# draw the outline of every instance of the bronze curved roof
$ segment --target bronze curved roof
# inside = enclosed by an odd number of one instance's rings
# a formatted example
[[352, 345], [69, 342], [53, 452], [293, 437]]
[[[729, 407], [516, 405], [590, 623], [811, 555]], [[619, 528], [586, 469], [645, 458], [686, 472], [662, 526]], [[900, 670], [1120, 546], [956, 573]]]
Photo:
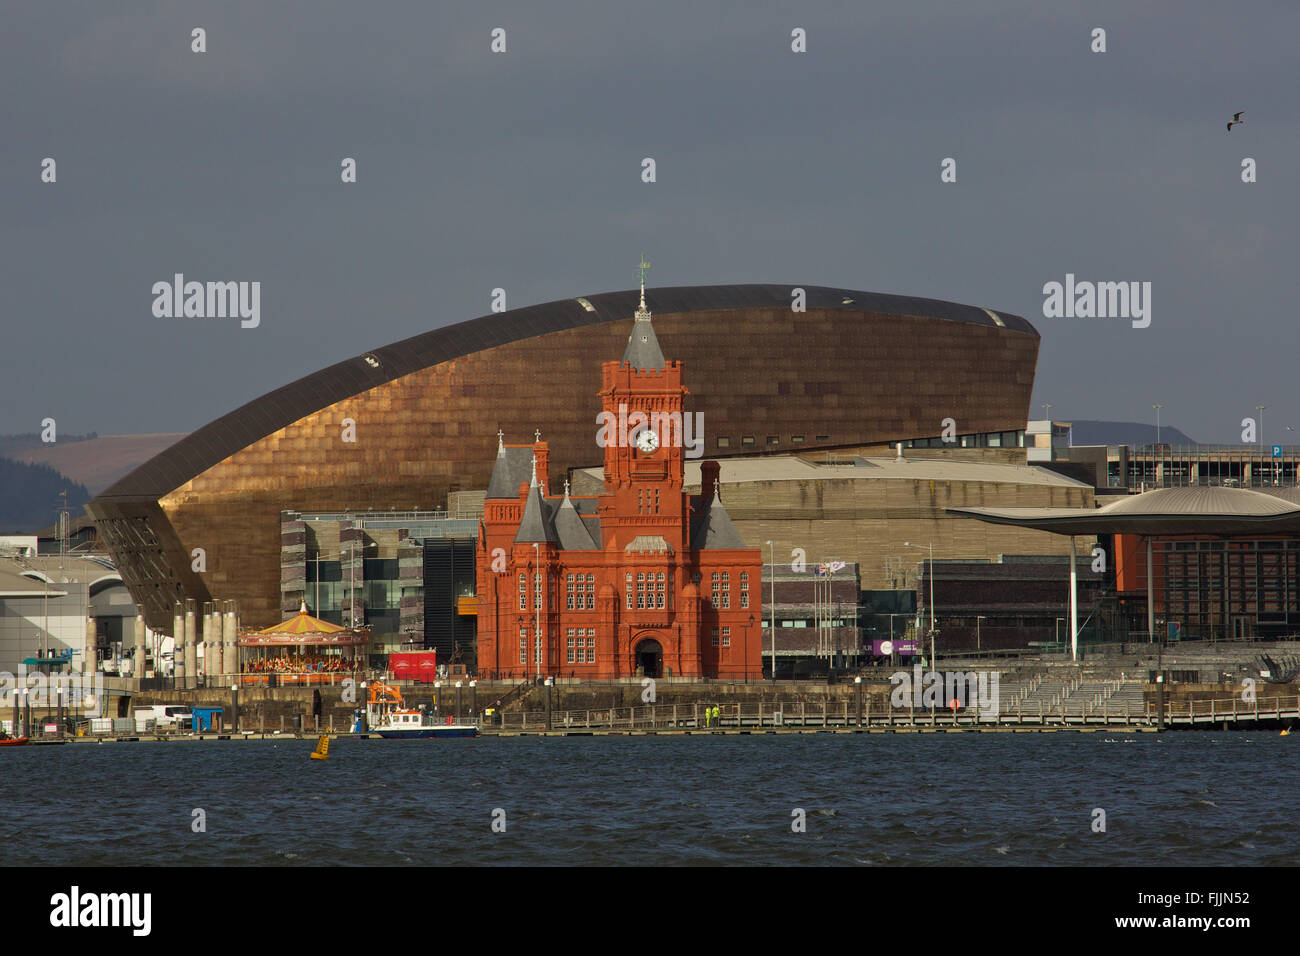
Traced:
[[[495, 313], [440, 328], [347, 359], [274, 390], [200, 428], [128, 474], [97, 497], [158, 498], [258, 440], [318, 410], [424, 368], [508, 343], [571, 328], [628, 320], [639, 304], [639, 291], [631, 290], [567, 299]], [[804, 288], [807, 308], [922, 317], [1002, 328], [1039, 337], [1035, 328], [1022, 317], [936, 299], [892, 295], [829, 287], [765, 284], [668, 287], [646, 291], [647, 304], [653, 312], [664, 314], [791, 307], [791, 289]]]
[[1300, 506], [1284, 497], [1252, 490], [1212, 486], [1192, 486], [1160, 489], [1124, 498], [1098, 509], [1034, 508], [949, 508], [947, 513], [991, 523], [1009, 525], [1067, 535], [1085, 535], [1123, 533], [1150, 535], [1191, 534], [1294, 533], [1300, 530]]

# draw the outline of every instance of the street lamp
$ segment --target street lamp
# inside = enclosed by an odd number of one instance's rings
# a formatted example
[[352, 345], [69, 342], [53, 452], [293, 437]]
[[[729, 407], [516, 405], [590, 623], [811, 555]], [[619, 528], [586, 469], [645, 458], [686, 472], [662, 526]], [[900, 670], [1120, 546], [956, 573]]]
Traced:
[[1153, 404], [1152, 407], [1156, 412], [1157, 446], [1161, 444], [1160, 438], [1161, 436], [1160, 411], [1164, 406], [1161, 404]]
[[534, 542], [535, 557], [534, 602], [534, 610], [535, 622], [533, 647], [536, 669], [536, 676], [541, 678], [541, 657], [540, 604], [538, 600], [539, 594], [544, 597], [544, 592], [539, 592], [536, 586], [537, 578], [541, 575], [539, 543]]
[[1258, 426], [1257, 439], [1259, 450], [1262, 454], [1263, 436], [1263, 412], [1267, 406], [1261, 404], [1256, 406], [1257, 411], [1259, 414], [1259, 421]]
[[977, 617], [977, 652], [981, 650], [980, 633], [980, 623], [987, 617], [979, 614]]
[[[935, 622], [934, 589], [933, 544], [930, 540], [929, 547], [929, 563], [928, 572], [930, 587], [930, 635], [931, 645], [930, 666], [932, 670], [935, 666]], [[920, 549], [919, 545], [913, 546], [908, 542], [904, 542], [904, 547], [914, 547]]]
[[751, 613], [749, 616], [749, 627], [746, 633], [744, 651], [745, 668], [744, 673], [744, 679], [747, 684], [748, 680], [748, 635], [752, 630], [755, 623], [755, 616]]
[[775, 608], [774, 591], [775, 570], [774, 557], [774, 544], [772, 540], [768, 540], [769, 552], [769, 626], [771, 633], [771, 680], [776, 681], [776, 656], [774, 612]]

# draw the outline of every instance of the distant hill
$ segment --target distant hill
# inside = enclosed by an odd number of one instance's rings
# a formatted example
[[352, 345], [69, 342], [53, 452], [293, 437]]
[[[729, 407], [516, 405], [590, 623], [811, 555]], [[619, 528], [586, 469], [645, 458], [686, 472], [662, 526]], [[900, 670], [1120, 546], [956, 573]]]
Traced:
[[[1157, 430], [1154, 424], [1127, 422], [1072, 420], [1072, 445], [1122, 445], [1139, 446], [1157, 443]], [[1200, 444], [1175, 427], [1162, 424], [1159, 430], [1160, 443], [1176, 446], [1192, 446]]]
[[60, 436], [57, 442], [45, 444], [39, 441], [39, 436], [33, 436], [35, 441], [22, 441], [30, 436], [0, 436], [0, 453], [26, 463], [48, 465], [69, 478], [86, 486], [92, 495], [98, 494], [117, 480], [184, 437], [186, 433], [175, 433], [99, 436], [92, 434], [88, 436]]
[[71, 481], [49, 466], [24, 463], [7, 458], [0, 458], [0, 532], [17, 534], [34, 532], [52, 524], [62, 503], [60, 492], [67, 491], [67, 504], [73, 518], [81, 514], [85, 504], [92, 497], [85, 486]]

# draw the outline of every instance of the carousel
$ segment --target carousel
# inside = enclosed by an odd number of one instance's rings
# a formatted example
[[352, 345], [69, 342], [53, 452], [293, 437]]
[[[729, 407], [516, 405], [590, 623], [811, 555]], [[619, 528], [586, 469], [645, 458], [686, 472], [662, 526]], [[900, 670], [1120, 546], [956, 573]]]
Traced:
[[334, 684], [365, 670], [370, 638], [370, 628], [348, 628], [318, 619], [310, 614], [304, 600], [297, 615], [265, 629], [240, 633], [238, 640], [238, 661], [242, 684], [288, 685], [293, 684]]

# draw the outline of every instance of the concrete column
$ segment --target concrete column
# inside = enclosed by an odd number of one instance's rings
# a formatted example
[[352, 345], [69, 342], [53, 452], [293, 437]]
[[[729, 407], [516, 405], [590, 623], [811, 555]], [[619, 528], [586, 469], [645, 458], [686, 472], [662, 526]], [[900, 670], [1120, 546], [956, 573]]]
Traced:
[[185, 630], [184, 606], [178, 601], [174, 613], [174, 622], [173, 637], [174, 641], [173, 656], [173, 677], [180, 681], [179, 686], [183, 686], [183, 682], [185, 670], [184, 662]]
[[146, 649], [146, 629], [143, 608], [137, 605], [134, 632], [134, 657], [133, 676], [137, 682], [137, 689], [141, 688], [139, 682], [143, 680], [145, 675]]
[[184, 677], [184, 688], [189, 689], [196, 687], [197, 663], [196, 643], [198, 635], [195, 603], [193, 599], [186, 600], [185, 618]]
[[1070, 547], [1069, 580], [1069, 594], [1072, 660], [1077, 661], [1078, 657], [1078, 614], [1076, 552], [1075, 539], [1073, 535], [1069, 536]]
[[226, 608], [224, 631], [223, 665], [226, 676], [233, 676], [239, 674], [239, 666], [237, 636], [237, 620], [234, 602], [228, 602]]
[[[207, 676], [208, 672], [208, 663], [212, 661], [212, 657], [208, 657], [208, 641], [212, 641], [212, 601], [203, 601], [203, 615], [199, 618], [198, 627], [198, 640], [195, 641], [194, 650], [195, 667], [194, 672], [194, 682], [198, 686], [200, 675]], [[204, 657], [199, 657], [200, 649]]]
[[208, 658], [205, 665], [206, 684], [210, 687], [222, 686], [224, 675], [224, 615], [221, 608], [221, 604], [215, 604], [211, 620], [212, 628], [207, 649]]
[[95, 618], [88, 616], [85, 627], [85, 637], [83, 651], [83, 673], [93, 674], [97, 668], [97, 626]]

